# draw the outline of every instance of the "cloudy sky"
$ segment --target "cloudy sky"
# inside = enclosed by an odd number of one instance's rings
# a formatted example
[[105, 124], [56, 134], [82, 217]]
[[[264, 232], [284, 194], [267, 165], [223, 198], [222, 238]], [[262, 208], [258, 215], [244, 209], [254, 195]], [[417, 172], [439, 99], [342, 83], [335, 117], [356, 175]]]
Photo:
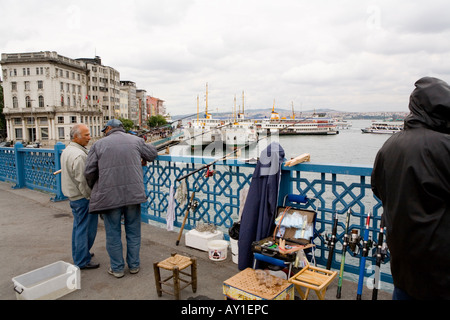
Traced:
[[209, 111], [231, 111], [236, 97], [238, 106], [245, 91], [245, 109], [271, 108], [275, 100], [275, 107], [290, 109], [292, 103], [296, 112], [316, 108], [328, 108], [344, 111], [408, 111], [408, 100], [416, 80], [423, 76], [436, 76], [450, 83], [450, 0], [410, 1], [342, 0], [338, 1], [274, 0], [156, 0], [100, 1], [0, 0], [0, 53], [43, 51], [56, 51], [61, 55], [73, 58], [100, 56], [104, 65], [111, 66], [120, 72], [122, 80], [131, 80], [151, 95], [163, 99], [171, 115], [196, 113], [198, 95], [202, 111], [205, 106], [205, 84], [209, 87]]

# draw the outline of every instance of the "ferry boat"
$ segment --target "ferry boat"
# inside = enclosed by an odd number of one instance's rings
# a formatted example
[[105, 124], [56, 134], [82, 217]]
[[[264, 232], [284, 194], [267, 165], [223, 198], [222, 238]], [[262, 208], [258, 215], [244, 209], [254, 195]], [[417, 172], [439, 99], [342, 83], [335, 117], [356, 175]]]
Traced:
[[399, 132], [403, 130], [404, 122], [402, 121], [376, 121], [372, 122], [370, 127], [365, 128], [361, 129], [363, 134], [364, 133], [387, 134], [393, 134]]
[[279, 117], [278, 113], [276, 113], [273, 107], [270, 119], [261, 120], [257, 125], [259, 133], [266, 132], [271, 134], [288, 135], [334, 135], [339, 133], [336, 125], [332, 119], [326, 118], [324, 113], [315, 114], [310, 118], [295, 119], [295, 116], [291, 119], [284, 119]]
[[234, 106], [233, 119], [231, 122], [230, 126], [224, 127], [222, 130], [223, 135], [222, 136], [223, 143], [229, 148], [234, 148], [245, 147], [253, 144], [258, 141], [258, 134], [256, 128], [255, 121], [250, 119], [245, 119], [244, 110], [244, 92], [242, 95], [242, 112], [236, 112], [236, 96], [234, 99]]

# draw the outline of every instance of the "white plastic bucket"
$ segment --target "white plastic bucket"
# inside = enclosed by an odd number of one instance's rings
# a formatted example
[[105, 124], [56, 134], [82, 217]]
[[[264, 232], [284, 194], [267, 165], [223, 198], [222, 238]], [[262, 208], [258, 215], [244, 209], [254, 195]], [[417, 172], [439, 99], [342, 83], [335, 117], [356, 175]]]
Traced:
[[232, 255], [232, 259], [233, 263], [238, 264], [238, 240], [237, 240], [230, 238], [231, 251]]
[[215, 261], [221, 261], [226, 259], [227, 257], [228, 242], [224, 240], [213, 240], [208, 242], [208, 249], [209, 259]]

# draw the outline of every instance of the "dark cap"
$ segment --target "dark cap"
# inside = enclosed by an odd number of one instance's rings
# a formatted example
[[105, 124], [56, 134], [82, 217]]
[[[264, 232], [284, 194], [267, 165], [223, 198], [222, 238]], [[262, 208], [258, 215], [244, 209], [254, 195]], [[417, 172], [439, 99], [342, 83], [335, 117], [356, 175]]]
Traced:
[[101, 132], [105, 132], [106, 130], [109, 126], [113, 128], [122, 127], [123, 127], [123, 125], [121, 121], [117, 119], [112, 119], [108, 121], [105, 126], [101, 131]]

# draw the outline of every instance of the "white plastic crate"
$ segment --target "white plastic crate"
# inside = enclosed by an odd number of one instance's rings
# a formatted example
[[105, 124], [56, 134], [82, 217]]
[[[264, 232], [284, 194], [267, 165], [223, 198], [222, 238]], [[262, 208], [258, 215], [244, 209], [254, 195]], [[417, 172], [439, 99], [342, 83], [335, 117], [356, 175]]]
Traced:
[[51, 300], [59, 298], [78, 289], [81, 289], [80, 276], [80, 269], [76, 266], [63, 261], [59, 261], [16, 277], [12, 278], [17, 300]]
[[222, 240], [223, 238], [223, 232], [218, 230], [214, 232], [210, 232], [208, 231], [204, 232], [200, 232], [194, 229], [192, 230], [191, 230], [185, 234], [185, 242], [186, 246], [195, 248], [204, 251], [208, 251], [208, 242], [214, 240]]

